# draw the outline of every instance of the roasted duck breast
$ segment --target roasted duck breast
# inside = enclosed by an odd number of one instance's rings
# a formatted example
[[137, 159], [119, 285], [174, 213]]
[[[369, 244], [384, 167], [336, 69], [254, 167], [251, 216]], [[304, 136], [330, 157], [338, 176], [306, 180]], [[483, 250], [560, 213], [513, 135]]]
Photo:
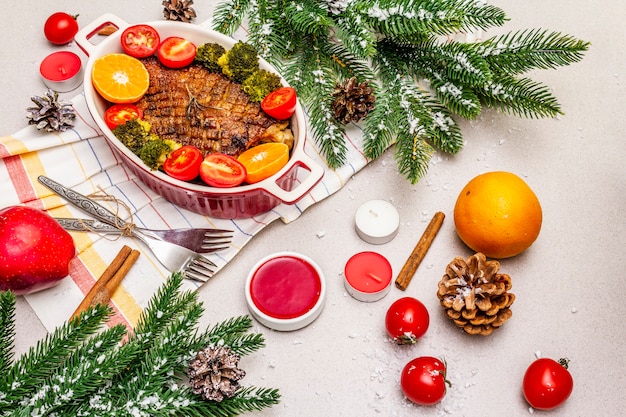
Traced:
[[183, 144], [197, 146], [204, 154], [219, 152], [234, 156], [255, 145], [266, 142], [282, 142], [291, 147], [294, 139], [288, 121], [279, 121], [268, 116], [261, 109], [260, 104], [251, 102], [247, 94], [241, 89], [241, 85], [233, 82], [223, 75], [209, 72], [198, 63], [182, 69], [169, 69], [160, 64], [157, 58], [152, 57], [142, 60], [150, 76], [150, 87], [145, 95], [136, 105], [144, 111], [144, 119], [152, 125], [152, 132], [164, 139], [171, 139]]

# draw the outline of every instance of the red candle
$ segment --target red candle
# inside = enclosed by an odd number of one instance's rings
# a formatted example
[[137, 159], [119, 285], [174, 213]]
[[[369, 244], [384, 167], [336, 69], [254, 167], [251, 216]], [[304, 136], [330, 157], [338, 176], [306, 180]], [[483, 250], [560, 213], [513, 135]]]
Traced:
[[255, 265], [246, 283], [246, 298], [253, 316], [263, 324], [273, 329], [286, 331], [299, 329], [309, 324], [316, 319], [320, 312], [324, 302], [325, 286], [322, 272], [318, 266], [310, 259], [302, 255], [289, 252], [283, 252], [265, 258]]
[[345, 278], [344, 284], [349, 294], [360, 301], [370, 302], [379, 300], [389, 292], [392, 278], [392, 267], [385, 257], [375, 252], [362, 252], [356, 254], [349, 259], [345, 266], [344, 274]]
[[81, 72], [82, 67], [80, 58], [75, 53], [68, 51], [59, 51], [49, 55], [40, 63], [40, 72], [44, 82], [48, 88], [60, 92], [66, 92], [74, 89], [80, 85], [82, 81]]

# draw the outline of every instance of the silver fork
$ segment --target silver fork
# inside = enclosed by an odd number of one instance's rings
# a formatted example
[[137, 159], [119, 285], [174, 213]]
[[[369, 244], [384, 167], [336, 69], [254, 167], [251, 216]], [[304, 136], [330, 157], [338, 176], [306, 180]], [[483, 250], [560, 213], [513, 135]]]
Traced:
[[54, 218], [65, 230], [76, 231], [86, 231], [100, 233], [120, 235], [131, 229], [142, 233], [151, 237], [180, 245], [198, 253], [211, 253], [228, 248], [233, 231], [224, 229], [202, 228], [197, 228], [161, 230], [141, 228], [129, 223], [122, 228], [116, 227], [96, 220], [88, 219], [64, 218]]
[[[205, 257], [187, 248], [168, 242], [149, 237], [141, 232], [135, 231], [131, 231], [132, 235], [139, 239], [148, 246], [155, 256], [164, 267], [172, 272], [181, 271], [186, 278], [198, 281], [205, 282], [213, 275], [215, 264]], [[43, 175], [38, 177], [39, 182], [66, 199], [72, 204], [78, 208], [94, 216], [100, 221], [115, 225], [118, 220], [116, 216], [106, 208], [95, 201], [60, 184]]]
[[141, 233], [133, 233], [133, 236], [139, 239], [148, 247], [163, 266], [171, 272], [181, 271], [184, 277], [195, 281], [204, 282], [208, 281], [213, 275], [216, 265], [205, 257], [187, 248], [165, 241], [147, 237]]

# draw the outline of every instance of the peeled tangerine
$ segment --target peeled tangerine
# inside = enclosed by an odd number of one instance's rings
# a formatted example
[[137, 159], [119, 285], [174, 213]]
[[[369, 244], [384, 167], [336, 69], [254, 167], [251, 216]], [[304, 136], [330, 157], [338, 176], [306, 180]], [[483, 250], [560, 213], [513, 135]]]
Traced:
[[19, 295], [36, 292], [56, 285], [69, 274], [69, 265], [76, 252], [74, 242], [70, 234], [66, 231], [49, 215], [43, 211], [23, 206], [12, 206], [0, 210], [0, 291], [10, 290]]
[[484, 173], [470, 180], [460, 193], [454, 208], [454, 221], [457, 233], [463, 242], [476, 252], [480, 252], [491, 258], [508, 258], [519, 254], [532, 245], [539, 235], [542, 222], [542, 211], [540, 203], [537, 197], [530, 187], [518, 176], [509, 172], [496, 171]]

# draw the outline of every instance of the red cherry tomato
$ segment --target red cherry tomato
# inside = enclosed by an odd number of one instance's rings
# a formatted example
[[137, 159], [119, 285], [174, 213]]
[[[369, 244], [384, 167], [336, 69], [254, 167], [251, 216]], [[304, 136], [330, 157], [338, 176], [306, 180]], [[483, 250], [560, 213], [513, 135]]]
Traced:
[[402, 391], [408, 399], [415, 403], [422, 405], [433, 405], [441, 401], [445, 395], [446, 391], [446, 384], [451, 385], [446, 379], [446, 368], [445, 363], [438, 359], [433, 357], [426, 356], [414, 359], [407, 364], [402, 371], [400, 383]]
[[125, 53], [136, 58], [145, 58], [155, 54], [160, 44], [160, 38], [158, 32], [151, 26], [143, 24], [129, 26], [122, 33], [120, 39], [121, 45]]
[[63, 45], [71, 42], [78, 31], [79, 27], [76, 19], [77, 17], [64, 12], [56, 12], [47, 19], [44, 25], [44, 34], [47, 40], [54, 44]]
[[567, 369], [568, 359], [562, 359], [558, 362], [548, 358], [541, 358], [533, 362], [527, 369], [523, 379], [523, 394], [527, 401], [533, 408], [541, 410], [549, 410], [557, 407], [566, 401], [570, 395], [573, 389], [573, 378]]
[[262, 110], [270, 116], [279, 120], [285, 120], [290, 118], [294, 114], [297, 102], [296, 91], [293, 87], [281, 87], [266, 96], [261, 103]]
[[206, 184], [210, 186], [223, 188], [236, 186], [241, 184], [245, 180], [246, 174], [246, 169], [241, 163], [231, 156], [218, 153], [214, 153], [206, 156], [202, 162], [200, 168], [200, 177]]
[[203, 161], [203, 157], [201, 151], [196, 147], [189, 145], [185, 145], [171, 153], [164, 163], [163, 166], [164, 171], [173, 178], [184, 181], [189, 181], [196, 178], [200, 172], [200, 167]]
[[143, 111], [135, 105], [131, 104], [115, 104], [107, 109], [105, 112], [104, 117], [105, 122], [111, 131], [116, 127], [127, 122], [132, 119], [141, 119], [143, 116]]
[[191, 41], [178, 37], [169, 37], [162, 42], [158, 48], [157, 54], [160, 61], [164, 66], [171, 68], [181, 68], [190, 64], [194, 61], [196, 53], [196, 46]]
[[395, 301], [389, 308], [386, 314], [385, 321], [385, 325], [388, 333], [394, 340], [397, 344], [414, 344], [421, 337], [425, 334], [429, 326], [429, 313], [423, 303], [416, 299], [411, 297], [404, 297]]

